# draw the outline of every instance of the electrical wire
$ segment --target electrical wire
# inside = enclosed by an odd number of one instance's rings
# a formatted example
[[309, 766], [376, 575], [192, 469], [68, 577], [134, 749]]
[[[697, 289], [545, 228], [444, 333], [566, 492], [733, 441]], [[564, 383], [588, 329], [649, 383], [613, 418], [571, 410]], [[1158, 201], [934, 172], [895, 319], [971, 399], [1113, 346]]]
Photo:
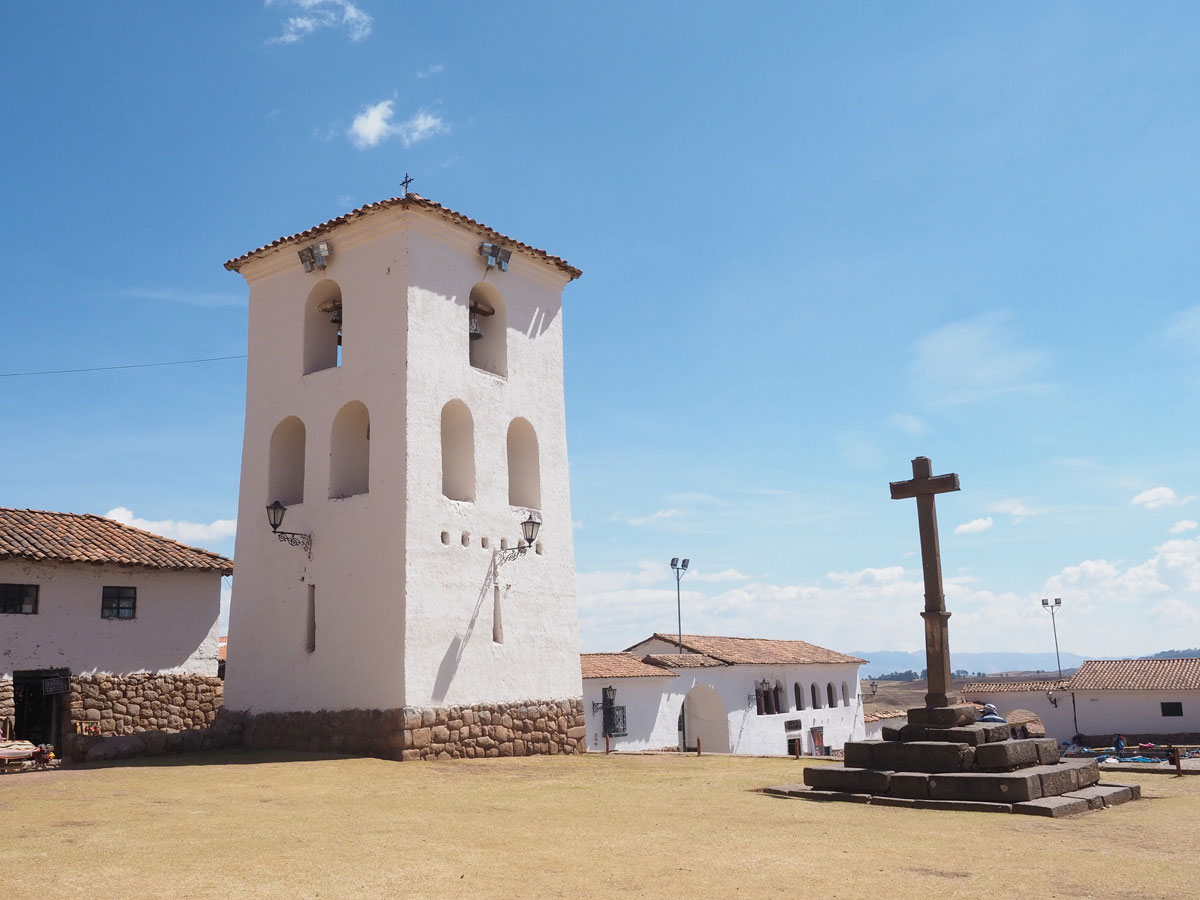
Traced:
[[67, 369], [24, 372], [18, 372], [0, 373], [0, 378], [83, 373], [124, 369], [132, 369], [180, 365], [242, 359], [247, 359], [246, 354], [241, 355], [141, 364], [133, 364]]

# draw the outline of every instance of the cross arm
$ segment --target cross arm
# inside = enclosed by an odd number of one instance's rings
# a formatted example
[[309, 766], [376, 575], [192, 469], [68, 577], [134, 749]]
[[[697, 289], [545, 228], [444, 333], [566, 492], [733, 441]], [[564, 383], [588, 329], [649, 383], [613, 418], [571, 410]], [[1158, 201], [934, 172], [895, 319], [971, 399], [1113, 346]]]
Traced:
[[959, 475], [951, 473], [944, 475], [911, 479], [907, 481], [889, 483], [890, 490], [892, 499], [908, 499], [923, 495], [929, 495], [960, 490]]

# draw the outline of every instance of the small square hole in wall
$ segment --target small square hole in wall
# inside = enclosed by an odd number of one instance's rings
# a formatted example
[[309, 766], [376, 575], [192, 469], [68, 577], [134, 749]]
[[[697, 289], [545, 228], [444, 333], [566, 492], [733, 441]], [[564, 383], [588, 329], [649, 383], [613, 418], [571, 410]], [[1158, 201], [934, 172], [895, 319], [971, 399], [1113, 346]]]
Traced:
[[443, 545], [449, 545], [450, 539], [448, 531], [441, 531], [441, 541]]
[[461, 536], [461, 543], [463, 547], [470, 547], [470, 536], [468, 532], [463, 532]]
[[508, 543], [507, 539], [503, 538], [501, 540], [501, 550], [508, 550]]
[[535, 551], [537, 555], [543, 555], [543, 545], [540, 541], [535, 544]]
[[485, 536], [480, 539], [480, 544], [483, 549], [488, 549], [490, 544], [489, 538]]

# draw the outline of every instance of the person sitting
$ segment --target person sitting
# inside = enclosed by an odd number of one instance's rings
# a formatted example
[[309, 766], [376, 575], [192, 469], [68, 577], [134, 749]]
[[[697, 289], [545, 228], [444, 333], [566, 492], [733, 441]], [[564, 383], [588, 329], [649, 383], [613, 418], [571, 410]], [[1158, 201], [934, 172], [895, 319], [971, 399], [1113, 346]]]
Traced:
[[988, 703], [984, 705], [980, 717], [976, 720], [981, 723], [992, 723], [1007, 724], [1007, 720], [999, 715], [996, 705]]

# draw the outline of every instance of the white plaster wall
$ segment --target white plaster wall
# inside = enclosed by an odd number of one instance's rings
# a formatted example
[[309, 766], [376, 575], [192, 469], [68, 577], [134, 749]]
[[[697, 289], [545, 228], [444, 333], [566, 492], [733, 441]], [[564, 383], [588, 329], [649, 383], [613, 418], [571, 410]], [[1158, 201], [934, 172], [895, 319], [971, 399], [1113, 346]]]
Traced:
[[[697, 687], [708, 687], [717, 693], [726, 710], [730, 752], [739, 755], [787, 755], [787, 739], [801, 737], [805, 752], [812, 751], [811, 727], [822, 726], [825, 746], [839, 750], [847, 740], [862, 739], [865, 733], [861, 697], [858, 693], [857, 665], [813, 665], [809, 666], [735, 666], [677, 670], [677, 677], [665, 682], [658, 678], [586, 679], [584, 683], [589, 749], [604, 749], [599, 713], [591, 714], [591, 701], [600, 699], [600, 690], [610, 682], [618, 688], [616, 703], [627, 707], [628, 737], [612, 740], [615, 749], [659, 749], [665, 746], [678, 746], [677, 716], [688, 692]], [[765, 678], [772, 684], [783, 682], [787, 709], [774, 715], [758, 715], [754, 694], [754, 685]], [[823, 704], [826, 683], [833, 681], [837, 690], [838, 706], [811, 709], [808, 685], [819, 680]], [[796, 708], [793, 686], [798, 680], [806, 690], [804, 709]], [[846, 680], [850, 703], [842, 703], [839, 687]], [[787, 731], [785, 723], [800, 720], [800, 730]], [[694, 733], [689, 732], [689, 746], [694, 746]]]
[[[1039, 716], [1046, 728], [1047, 736], [1068, 742], [1077, 732], [1088, 735], [1150, 733], [1200, 732], [1200, 691], [1110, 691], [1076, 692], [1073, 710], [1071, 692], [1054, 692], [1059, 701], [1057, 708], [1052, 706], [1042, 692], [1009, 692], [989, 694], [984, 702], [992, 702], [1004, 717], [1016, 709], [1026, 709]], [[1184, 716], [1180, 717], [1165, 717], [1161, 715], [1161, 702], [1182, 702]]]
[[[216, 676], [218, 651], [216, 630], [220, 604], [220, 575], [216, 572], [173, 571], [119, 566], [0, 559], [0, 583], [39, 584], [37, 615], [0, 614], [0, 676], [10, 677], [14, 671], [47, 668], [69, 668], [73, 674], [155, 672]], [[102, 590], [105, 585], [137, 587], [136, 618], [129, 620], [101, 619]]]
[[[581, 695], [563, 403], [560, 298], [566, 275], [514, 252], [509, 271], [486, 276], [503, 294], [509, 316], [507, 379], [468, 366], [467, 296], [484, 274], [478, 236], [422, 211], [391, 209], [355, 219], [325, 237], [334, 248], [325, 272], [304, 273], [292, 245], [249, 262], [242, 269], [251, 289], [246, 421], [225, 705], [254, 711], [380, 708], [577, 697]], [[492, 642], [491, 552], [505, 539], [515, 544], [524, 511], [508, 507], [505, 451], [508, 422], [516, 415], [530, 420], [537, 432], [541, 454], [542, 548], [500, 569], [504, 642]], [[276, 540], [266, 523], [268, 450], [271, 432], [289, 414], [304, 420], [307, 431], [305, 501], [289, 509], [283, 529], [313, 534], [313, 558]], [[330, 428], [337, 411], [351, 399], [365, 403], [371, 417], [370, 492], [340, 500], [328, 500]], [[302, 376], [304, 304], [322, 277], [341, 286], [344, 312], [343, 366]], [[476, 501], [449, 501], [441, 494], [440, 417], [443, 403], [456, 397], [467, 403], [475, 423]], [[317, 586], [316, 652], [304, 650], [308, 586]]]
[[1068, 692], [1056, 691], [1054, 695], [1058, 700], [1057, 708], [1047, 700], [1046, 691], [1038, 691], [977, 694], [964, 694], [964, 699], [995, 705], [1000, 715], [1006, 718], [1014, 711], [1019, 709], [1026, 710], [1038, 716], [1045, 728], [1047, 736], [1061, 741], [1069, 741], [1077, 732], [1074, 723], [1071, 696]]
[[635, 751], [673, 749], [678, 747], [678, 711], [684, 695], [680, 692], [681, 685], [674, 675], [666, 674], [662, 677], [651, 676], [601, 679], [590, 678], [582, 680], [587, 732], [586, 736], [588, 751], [604, 752], [603, 711], [593, 709], [593, 704], [602, 702], [602, 689], [610, 685], [616, 688], [615, 704], [626, 708], [627, 736], [610, 738], [610, 749], [618, 751]]
[[[343, 225], [329, 239], [334, 249], [325, 272], [305, 273], [291, 246], [249, 263], [242, 269], [250, 288], [246, 421], [235, 558], [239, 557], [232, 599], [225, 699], [226, 707], [257, 712], [357, 708], [392, 708], [404, 705], [404, 695], [405, 387], [407, 333], [405, 245], [396, 217], [372, 216]], [[301, 418], [306, 428], [304, 503], [289, 507], [282, 529], [313, 535], [312, 560], [300, 549], [279, 542], [267, 525], [269, 441], [276, 424], [290, 414]], [[370, 417], [369, 492], [341, 499], [329, 499], [331, 428], [337, 412], [352, 399], [365, 403]], [[322, 278], [338, 282], [343, 300], [343, 365], [303, 375], [304, 303]], [[316, 587], [316, 650], [305, 650], [308, 586]]]
[[[581, 696], [563, 388], [561, 293], [567, 277], [559, 271], [514, 253], [508, 272], [487, 269], [478, 253], [480, 238], [434, 219], [419, 218], [409, 232], [409, 391], [408, 496], [406, 676], [408, 702], [421, 706]], [[532, 551], [499, 569], [503, 642], [493, 641], [494, 590], [490, 577], [492, 558], [504, 541], [515, 547], [528, 509], [509, 506], [507, 450], [508, 425], [518, 416], [531, 422], [538, 438], [541, 490], [541, 554]], [[454, 398], [466, 403], [474, 422], [475, 501], [450, 500], [442, 495], [440, 423], [443, 405]], [[484, 280], [502, 295], [507, 317], [507, 377], [469, 366], [468, 304], [471, 287]], [[483, 331], [494, 326], [491, 317], [479, 319]]]

